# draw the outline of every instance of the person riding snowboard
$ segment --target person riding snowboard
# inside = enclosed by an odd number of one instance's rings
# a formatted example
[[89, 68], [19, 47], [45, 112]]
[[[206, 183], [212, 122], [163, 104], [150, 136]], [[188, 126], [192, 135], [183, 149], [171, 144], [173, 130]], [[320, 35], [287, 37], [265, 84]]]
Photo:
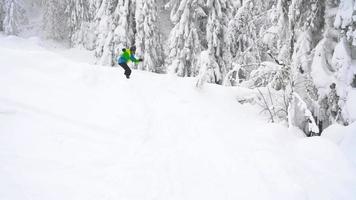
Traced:
[[123, 53], [120, 56], [118, 60], [118, 64], [126, 71], [124, 73], [127, 79], [129, 79], [130, 78], [131, 70], [127, 64], [127, 63], [131, 61], [135, 63], [138, 63], [143, 61], [143, 59], [139, 59], [135, 58], [135, 57], [134, 53], [135, 55], [136, 47], [134, 46], [129, 49], [122, 49]]

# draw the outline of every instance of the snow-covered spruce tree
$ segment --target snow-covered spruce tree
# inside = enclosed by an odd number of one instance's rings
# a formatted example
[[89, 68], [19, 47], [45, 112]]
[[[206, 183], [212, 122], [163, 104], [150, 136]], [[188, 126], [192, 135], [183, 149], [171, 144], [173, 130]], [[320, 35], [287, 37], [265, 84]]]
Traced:
[[[235, 72], [234, 68], [228, 73], [230, 77], [225, 77], [225, 84], [229, 84], [229, 82], [234, 82], [233, 80], [239, 78], [233, 75], [240, 74], [240, 78], [243, 77], [249, 79], [249, 76], [252, 71], [259, 67], [260, 63], [269, 60], [268, 51], [269, 53], [269, 48], [276, 46], [268, 44], [276, 41], [274, 40], [277, 36], [274, 29], [270, 29], [273, 21], [277, 17], [273, 17], [276, 11], [275, 6], [275, 2], [272, 0], [261, 1], [257, 0], [242, 0], [238, 6], [233, 18], [229, 21], [226, 39], [227, 39], [226, 48], [232, 57], [233, 65], [235, 66], [239, 66], [239, 73]], [[243, 81], [241, 78], [239, 82]]]
[[[273, 88], [272, 92], [275, 93], [279, 90], [285, 90], [282, 101], [276, 99], [273, 101], [285, 103], [285, 99], [289, 99], [288, 94], [292, 92], [298, 95], [307, 106], [314, 114], [317, 109], [315, 101], [317, 97], [316, 89], [313, 83], [310, 72], [310, 67], [313, 55], [312, 52], [317, 43], [322, 37], [321, 31], [324, 25], [324, 5], [323, 1], [314, 0], [310, 1], [304, 0], [280, 0], [273, 7], [270, 17], [273, 25], [269, 27], [263, 37], [263, 41], [267, 46], [269, 57], [276, 63], [281, 66], [275, 70], [270, 67], [264, 69], [262, 65], [251, 73], [250, 79], [247, 83], [252, 81], [253, 85], [258, 86], [267, 86]], [[301, 109], [300, 112], [304, 112], [305, 109]], [[278, 98], [277, 94], [272, 96]], [[269, 58], [262, 57], [262, 60]], [[295, 113], [298, 115], [304, 113]], [[270, 63], [268, 66], [272, 66]], [[306, 128], [301, 129], [306, 130]]]
[[[242, 8], [238, 11], [236, 16], [240, 17], [240, 21], [244, 21], [243, 17], [248, 18], [252, 18], [251, 22], [243, 24], [241, 28], [252, 26], [254, 20], [263, 14], [269, 18], [259, 22], [263, 25], [255, 25], [259, 28], [258, 35], [250, 37], [243, 37], [239, 45], [243, 44], [247, 44], [248, 50], [253, 49], [252, 54], [245, 50], [243, 60], [246, 60], [251, 66], [252, 62], [264, 63], [260, 65], [247, 76], [248, 80], [242, 84], [251, 87], [269, 87], [273, 89], [271, 93], [279, 93], [278, 90], [284, 90], [283, 101], [275, 98], [274, 102], [284, 102], [289, 99], [288, 93], [295, 92], [306, 102], [307, 108], [313, 111], [314, 117], [318, 107], [316, 103], [317, 97], [316, 87], [313, 83], [310, 66], [313, 56], [313, 50], [322, 37], [321, 31], [324, 26], [324, 14], [325, 6], [324, 1], [312, 0], [313, 1], [301, 0], [278, 0], [278, 2], [271, 2], [274, 4], [266, 4], [264, 11], [257, 11], [256, 14], [249, 15], [254, 10], [246, 4], [240, 7], [250, 11], [243, 15]], [[269, 60], [275, 62], [277, 67], [271, 67], [274, 65], [265, 61]], [[235, 19], [235, 23], [229, 23], [235, 26], [240, 24]], [[272, 96], [277, 98], [279, 96], [273, 94]]]
[[121, 53], [122, 48], [127, 48], [134, 44], [134, 34], [136, 33], [135, 20], [134, 20], [136, 5], [136, 1], [116, 0], [103, 0], [98, 6], [98, 10], [95, 17], [96, 37], [97, 38], [96, 43], [95, 55], [99, 60], [99, 64], [106, 65], [115, 65], [118, 53]]
[[[215, 62], [212, 62], [210, 68], [212, 68], [213, 70], [214, 73], [209, 73], [213, 76], [208, 79], [215, 83], [222, 84], [223, 79], [228, 72], [231, 68], [231, 56], [228, 49], [226, 48], [227, 44], [227, 39], [226, 35], [228, 22], [232, 15], [233, 11], [233, 5], [231, 0], [206, 0], [206, 6], [208, 11], [208, 15], [206, 29], [206, 39], [208, 46], [207, 50], [209, 55], [213, 57]], [[213, 68], [218, 66], [220, 69], [214, 69]]]
[[290, 127], [297, 127], [301, 129], [307, 136], [311, 136], [318, 135], [319, 133], [319, 129], [312, 114], [307, 105], [300, 96], [296, 93], [292, 93], [292, 98], [288, 108], [288, 123]]
[[[317, 122], [321, 131], [333, 123], [338, 122], [344, 124], [348, 123], [347, 111], [344, 107], [347, 96], [347, 92], [350, 87], [353, 77], [351, 66], [352, 54], [353, 30], [352, 17], [354, 2], [353, 0], [345, 0], [340, 3], [339, 12], [333, 25], [335, 17], [335, 9], [339, 2], [332, 0], [322, 1], [314, 0], [310, 1], [302, 0], [281, 0], [278, 2], [279, 18], [278, 23], [276, 26], [279, 34], [276, 49], [273, 54], [278, 55], [278, 59], [290, 67], [290, 75], [292, 91], [298, 94], [305, 103]], [[342, 29], [340, 36], [334, 26], [338, 29]]]
[[324, 35], [321, 41], [317, 45], [314, 50], [314, 56], [312, 60], [311, 69], [310, 75], [312, 76], [314, 85], [318, 88], [317, 95], [318, 93], [318, 108], [314, 114], [316, 116], [319, 127], [322, 130], [332, 124], [330, 117], [330, 112], [328, 111], [330, 107], [330, 100], [328, 97], [331, 88], [330, 87], [333, 82], [330, 79], [334, 71], [332, 64], [332, 59], [334, 50], [338, 40], [338, 33], [333, 26], [335, 19], [335, 12], [330, 12], [336, 10], [338, 5], [336, 1], [330, 0], [325, 1], [325, 12]]
[[163, 72], [162, 66], [163, 62], [163, 48], [161, 44], [159, 31], [156, 25], [157, 19], [157, 5], [156, 0], [136, 0], [136, 11], [135, 15], [136, 23], [136, 29], [135, 44], [137, 48], [137, 52], [136, 53], [138, 57], [144, 57], [145, 62], [139, 64], [137, 69], [153, 72]]
[[201, 88], [204, 84], [206, 82], [214, 83], [217, 79], [216, 75], [219, 74], [221, 74], [219, 66], [215, 59], [214, 55], [213, 55], [207, 50], [201, 52], [197, 61], [197, 66], [199, 66], [199, 73], [196, 84], [196, 87]]
[[346, 106], [347, 97], [350, 90], [352, 81], [355, 74], [355, 70], [356, 66], [352, 66], [352, 56], [351, 52], [354, 47], [350, 44], [353, 42], [347, 40], [346, 36], [341, 35], [340, 42], [335, 46], [334, 52], [331, 63], [335, 71], [332, 78], [334, 82], [330, 84], [330, 88], [326, 97], [328, 100], [328, 107], [334, 109], [327, 111], [330, 123], [334, 123], [337, 122], [346, 125], [350, 123], [349, 115]]
[[[331, 115], [334, 121], [345, 124], [351, 123], [349, 117], [347, 109], [345, 105], [347, 100], [348, 94], [356, 77], [356, 66], [351, 61], [356, 59], [356, 25], [355, 21], [356, 15], [355, 13], [356, 3], [355, 1], [348, 0], [344, 0], [340, 2], [338, 13], [335, 18], [334, 25], [335, 29], [341, 30], [340, 39], [337, 45], [336, 45], [332, 59], [332, 64], [335, 71], [334, 75], [335, 79], [335, 87], [336, 97], [332, 98], [339, 108], [336, 116]], [[333, 91], [332, 85], [329, 94], [329, 100]], [[329, 101], [330, 103], [333, 101]], [[352, 5], [353, 9], [351, 7]]]
[[[347, 98], [348, 92], [350, 89], [352, 81], [354, 75], [351, 63], [351, 60], [355, 58], [352, 53], [354, 51], [353, 42], [353, 33], [354, 25], [352, 21], [353, 11], [354, 10], [349, 8], [354, 6], [354, 2], [346, 0], [340, 2], [340, 4], [332, 0], [327, 0], [325, 3], [325, 19], [324, 36], [315, 49], [315, 53], [311, 68], [311, 74], [314, 83], [318, 89], [318, 112], [315, 113], [318, 120], [319, 126], [323, 129], [334, 123], [348, 124], [349, 122], [348, 112], [345, 106]], [[336, 16], [334, 11], [339, 7], [337, 15]]]
[[318, 97], [317, 89], [313, 81], [311, 70], [312, 59], [314, 55], [313, 50], [323, 36], [321, 31], [324, 27], [324, 22], [325, 2], [317, 0], [293, 0], [289, 8], [289, 20], [288, 33], [289, 37], [284, 44], [289, 44], [290, 57], [285, 59], [285, 62], [290, 63], [291, 69], [291, 77], [290, 78], [292, 82], [293, 91], [299, 95], [306, 104], [308, 109], [312, 112], [313, 115], [316, 119], [319, 108], [317, 103]]
[[43, 32], [43, 36], [48, 39], [52, 39], [69, 43], [70, 37], [69, 18], [69, 14], [66, 9], [67, 7], [67, 1], [57, 0], [47, 0], [45, 1], [44, 2], [44, 9], [42, 22]]
[[[306, 105], [308, 110], [312, 112], [313, 117], [318, 118], [319, 106], [317, 103], [318, 97], [317, 89], [313, 81], [311, 64], [314, 56], [313, 51], [316, 46], [323, 36], [321, 30], [324, 28], [325, 2], [317, 0], [294, 0], [290, 1], [286, 0], [279, 0], [276, 8], [277, 20], [275, 20], [275, 25], [270, 28], [277, 35], [276, 40], [269, 44], [270, 53], [278, 59], [275, 59], [287, 66], [290, 66], [289, 77], [284, 77], [290, 80], [284, 83], [290, 84], [286, 88], [292, 88], [289, 92], [293, 92], [299, 96]], [[306, 130], [306, 128], [302, 128], [301, 129]], [[302, 109], [300, 112], [304, 112]], [[271, 44], [276, 46], [271, 46]]]
[[96, 35], [97, 40], [96, 43], [95, 56], [99, 59], [98, 63], [102, 65], [108, 65], [112, 66], [115, 62], [115, 53], [114, 40], [113, 42], [114, 36], [114, 31], [116, 27], [115, 22], [116, 18], [114, 15], [116, 7], [118, 3], [118, 0], [102, 0], [101, 2], [95, 17]]
[[119, 0], [91, 0], [87, 1], [81, 0], [66, 0], [67, 2], [65, 13], [68, 18], [68, 29], [71, 45], [72, 46], [82, 45], [84, 47], [90, 50], [95, 50], [95, 55], [98, 60], [98, 64], [107, 65], [115, 65], [117, 55], [121, 53], [121, 49], [124, 48], [129, 47], [134, 44], [135, 24], [134, 13], [135, 15], [135, 1]]
[[269, 16], [273, 13], [274, 9], [273, 5], [273, 1], [245, 0], [243, 0], [238, 8], [236, 13], [230, 21], [228, 25], [227, 38], [228, 42], [227, 44], [227, 48], [232, 55], [235, 61], [242, 65], [250, 65], [253, 63], [259, 63], [267, 60], [267, 50], [263, 42], [264, 36], [268, 33], [267, 29], [271, 26], [271, 20]]
[[115, 16], [119, 17], [118, 18], [116, 27], [114, 31], [114, 45], [117, 51], [116, 54], [119, 54], [123, 48], [128, 48], [134, 44], [136, 28], [135, 25], [135, 1], [119, 0], [115, 11]]
[[27, 19], [25, 14], [26, 12], [24, 8], [23, 7], [24, 2], [21, 0], [5, 0], [3, 3], [4, 14], [3, 19], [4, 17], [2, 24], [5, 34], [13, 35], [17, 35], [21, 32], [24, 25], [28, 23], [28, 19]]
[[82, 45], [86, 48], [92, 50], [94, 49], [95, 36], [93, 33], [93, 24], [91, 23], [93, 19], [95, 11], [95, 5], [94, 0], [89, 1], [87, 0], [68, 0], [66, 11], [68, 13], [69, 17], [70, 44], [70, 46]]
[[171, 20], [174, 25], [169, 37], [167, 51], [168, 57], [166, 60], [166, 64], [168, 68], [169, 72], [177, 74], [179, 76], [185, 77], [189, 77], [196, 76], [199, 70], [196, 65], [197, 58], [203, 47], [204, 39], [204, 25], [202, 25], [206, 19], [207, 15], [203, 8], [204, 8], [204, 0], [171, 0], [166, 6], [171, 8]]
[[0, 32], [3, 31], [3, 21], [5, 16], [4, 5], [4, 1], [0, 1]]
[[292, 56], [291, 67], [295, 90], [301, 95], [302, 95], [304, 100], [309, 101], [312, 99], [316, 100], [317, 97], [313, 88], [311, 77], [310, 78], [312, 55], [313, 57], [312, 51], [315, 47], [322, 37], [321, 31], [324, 27], [324, 16], [325, 6], [323, 1], [315, 0], [294, 0], [290, 6], [289, 16], [290, 38]]
[[[287, 110], [290, 94], [290, 66], [278, 59], [278, 50], [281, 43], [279, 35], [280, 33], [278, 29], [283, 27], [272, 26], [280, 21], [280, 16], [278, 9], [283, 10], [278, 7], [275, 1], [261, 1], [247, 0], [242, 2], [235, 15], [230, 21], [228, 29], [228, 48], [233, 57], [235, 67], [229, 72], [225, 78], [225, 84], [238, 83], [240, 86], [258, 89], [259, 93], [255, 101], [262, 106], [263, 110], [268, 111], [272, 121], [279, 121], [287, 118]], [[288, 17], [285, 21], [288, 23]]]

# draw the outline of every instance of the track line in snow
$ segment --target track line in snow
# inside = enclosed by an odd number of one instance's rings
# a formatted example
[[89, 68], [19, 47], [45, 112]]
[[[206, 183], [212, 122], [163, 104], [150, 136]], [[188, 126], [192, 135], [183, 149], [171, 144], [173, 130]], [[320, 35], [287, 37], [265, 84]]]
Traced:
[[6, 98], [0, 96], [0, 101], [7, 104], [20, 108], [24, 111], [30, 112], [36, 114], [44, 115], [53, 119], [73, 125], [74, 125], [81, 128], [88, 129], [95, 131], [104, 132], [112, 134], [118, 135], [118, 131], [116, 130], [107, 128], [102, 126], [87, 122], [78, 120], [70, 117], [47, 111], [39, 107], [38, 107], [31, 105], [26, 104], [21, 102]]

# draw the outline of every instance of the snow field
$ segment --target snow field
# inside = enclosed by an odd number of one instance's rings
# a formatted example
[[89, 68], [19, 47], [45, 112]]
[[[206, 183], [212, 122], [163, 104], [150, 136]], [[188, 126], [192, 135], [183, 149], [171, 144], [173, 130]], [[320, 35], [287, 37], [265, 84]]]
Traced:
[[54, 200], [141, 199], [178, 199], [265, 199], [282, 200], [321, 199], [325, 200], [340, 199], [351, 200], [356, 198], [356, 165], [353, 159], [355, 142], [355, 126], [337, 127], [324, 137], [305, 138], [298, 130], [286, 128], [282, 125], [266, 123], [264, 116], [259, 116], [259, 109], [252, 106], [238, 104], [235, 97], [245, 91], [239, 88], [208, 85], [202, 89], [195, 89], [195, 79], [186, 79], [137, 71], [133, 71], [132, 80], [124, 78], [123, 69], [97, 66], [74, 59], [75, 55], [51, 51], [41, 46], [38, 39], [24, 39], [0, 36], [0, 199], [22, 200], [33, 199], [40, 200], [50, 199]]

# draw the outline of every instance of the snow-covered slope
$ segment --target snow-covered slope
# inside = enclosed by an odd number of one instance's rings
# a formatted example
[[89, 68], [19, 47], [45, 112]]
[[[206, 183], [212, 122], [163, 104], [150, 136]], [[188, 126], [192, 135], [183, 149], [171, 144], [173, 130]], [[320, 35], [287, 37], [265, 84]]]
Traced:
[[193, 88], [194, 80], [134, 71], [131, 80], [125, 80], [122, 69], [96, 66], [75, 60], [39, 46], [37, 39], [24, 39], [0, 36], [0, 199], [19, 200], [90, 200], [107, 199], [144, 200], [148, 199], [165, 200], [182, 199], [186, 200], [257, 199], [285, 200], [320, 199], [327, 200], [336, 199], [351, 200], [356, 198], [356, 168], [345, 155], [353, 155], [340, 150], [356, 144], [344, 144], [345, 148], [341, 148], [326, 137], [305, 138], [295, 130], [289, 130], [281, 125], [265, 123], [263, 117], [259, 116], [256, 108], [241, 105], [236, 102], [235, 95], [241, 91], [237, 88], [226, 88], [208, 84], [202, 91]]

